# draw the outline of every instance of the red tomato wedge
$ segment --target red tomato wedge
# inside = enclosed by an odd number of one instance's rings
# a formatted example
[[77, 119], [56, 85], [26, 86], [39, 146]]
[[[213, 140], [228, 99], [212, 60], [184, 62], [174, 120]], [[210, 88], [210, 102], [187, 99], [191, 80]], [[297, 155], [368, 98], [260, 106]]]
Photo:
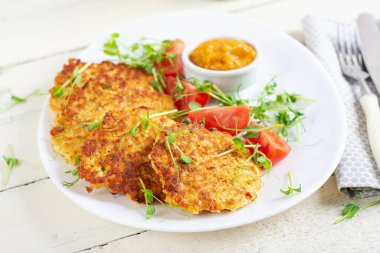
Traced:
[[[176, 105], [177, 109], [181, 110], [188, 109], [188, 106], [190, 102], [195, 102], [199, 103], [202, 107], [206, 105], [209, 101], [210, 99], [210, 95], [206, 93], [200, 93], [196, 87], [190, 83], [185, 81], [181, 81], [181, 83], [184, 89], [182, 93], [183, 97], [180, 99], [175, 101], [175, 105]], [[163, 91], [167, 94], [172, 96], [174, 100], [177, 98], [175, 97], [180, 95], [180, 92], [176, 90], [176, 88], [177, 78], [172, 76], [166, 76], [165, 79], [166, 86]]]
[[265, 154], [267, 158], [271, 160], [273, 165], [277, 163], [283, 159], [288, 155], [291, 150], [291, 149], [287, 142], [285, 141], [278, 135], [272, 130], [268, 130], [260, 132], [257, 138], [250, 138], [249, 141], [250, 141], [254, 144], [258, 144], [260, 145], [259, 150]]
[[198, 89], [193, 85], [190, 83], [185, 81], [181, 81], [181, 85], [182, 84], [184, 89], [182, 93], [182, 98], [176, 101], [175, 102], [176, 107], [180, 110], [184, 110], [189, 108], [189, 103], [194, 102], [199, 103], [202, 107], [206, 105], [209, 101], [211, 96], [207, 93], [200, 93]]
[[171, 60], [167, 59], [165, 59], [161, 62], [159, 63], [155, 63], [155, 67], [160, 70], [162, 71], [165, 76], [171, 76], [176, 77], [177, 75], [182, 76], [184, 76], [184, 68], [181, 56], [185, 46], [183, 41], [179, 39], [177, 39], [173, 41], [171, 47], [167, 49], [167, 53], [175, 54], [176, 58]]
[[170, 76], [165, 76], [164, 80], [166, 85], [167, 86], [163, 89], [166, 95], [167, 94], [173, 96], [175, 95], [176, 89], [176, 83], [177, 79], [176, 76], [172, 76], [168, 75]]
[[244, 129], [248, 124], [250, 117], [250, 113], [249, 106], [226, 106], [222, 107], [218, 107], [193, 111], [190, 111], [188, 114], [189, 119], [193, 122], [205, 122], [205, 127], [209, 129], [211, 128], [215, 128], [221, 131], [229, 133], [234, 134], [236, 133], [235, 129]]

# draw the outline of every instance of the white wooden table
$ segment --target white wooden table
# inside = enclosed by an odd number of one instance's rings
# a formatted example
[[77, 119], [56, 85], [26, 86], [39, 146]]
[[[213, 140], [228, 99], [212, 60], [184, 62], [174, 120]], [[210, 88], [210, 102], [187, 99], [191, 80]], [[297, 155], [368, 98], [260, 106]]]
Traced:
[[[0, 154], [9, 143], [13, 145], [15, 154], [21, 161], [21, 165], [13, 170], [9, 184], [0, 188], [0, 252], [78, 252], [82, 251], [133, 252], [335, 252], [380, 252], [380, 209], [376, 207], [363, 211], [350, 221], [332, 225], [348, 198], [337, 191], [334, 176], [323, 187], [302, 203], [278, 215], [256, 223], [238, 228], [215, 232], [183, 234], [151, 232], [114, 224], [86, 212], [62, 195], [51, 183], [40, 163], [36, 145], [37, 119], [45, 97], [37, 97], [0, 116]], [[353, 19], [361, 11], [371, 11], [380, 17], [380, 5], [378, 0], [235, 0], [227, 1], [205, 0], [107, 0], [11, 0], [0, 0], [0, 105], [4, 104], [9, 95], [8, 91], [21, 96], [38, 87], [45, 91], [51, 86], [54, 77], [69, 57], [74, 57], [100, 34], [110, 31], [136, 17], [164, 11], [190, 9], [211, 9], [243, 14], [287, 32], [302, 41], [301, 18], [307, 13], [342, 19]], [[5, 171], [4, 163], [0, 163], [1, 174]]]

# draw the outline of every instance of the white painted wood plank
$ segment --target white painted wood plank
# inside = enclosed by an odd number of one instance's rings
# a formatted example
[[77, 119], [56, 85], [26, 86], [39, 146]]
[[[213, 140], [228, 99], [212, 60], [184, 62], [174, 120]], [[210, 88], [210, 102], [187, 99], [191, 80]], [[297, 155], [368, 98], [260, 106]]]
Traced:
[[335, 179], [331, 178], [319, 191], [300, 204], [280, 214], [256, 223], [238, 228], [214, 232], [185, 234], [173, 233], [146, 232], [135, 236], [119, 240], [101, 247], [96, 247], [87, 252], [164, 252], [168, 253], [175, 252], [191, 253], [202, 252], [212, 253], [227, 252], [258, 252], [262, 253], [283, 252], [364, 252], [378, 252], [380, 245], [379, 237], [380, 215], [380, 206], [365, 210], [349, 221], [334, 225], [333, 221], [337, 218], [342, 207], [347, 201], [346, 197], [337, 192]]
[[239, 13], [245, 15], [246, 15], [273, 27], [288, 33], [299, 40], [303, 41], [302, 30], [302, 24], [301, 22], [303, 17], [308, 14], [321, 16], [332, 19], [351, 20], [355, 20], [360, 12], [371, 12], [378, 17], [380, 17], [380, 2], [377, 0], [363, 0], [359, 1], [355, 0], [333, 0], [335, 1], [327, 0], [310, 1], [300, 0], [288, 0], [286, 1], [279, 2], [257, 9], [253, 8]]
[[[46, 96], [30, 98], [26, 103], [21, 104], [6, 112], [0, 114], [0, 154], [2, 155], [8, 144], [12, 145], [15, 156], [20, 160], [20, 165], [12, 170], [8, 185], [4, 186], [0, 183], [0, 191], [42, 179], [47, 177], [40, 161], [36, 143], [36, 136], [39, 114]], [[56, 73], [61, 70], [63, 64], [66, 63], [68, 58], [74, 56], [79, 52], [71, 52], [71, 53], [59, 55], [31, 63], [19, 65], [9, 69], [2, 69], [0, 77], [0, 108], [6, 107], [10, 102], [10, 93], [20, 96], [24, 96], [33, 90], [39, 87], [44, 93], [51, 87]], [[0, 180], [3, 176], [5, 171], [5, 165], [2, 159], [0, 161]]]
[[141, 16], [165, 11], [191, 9], [197, 8], [206, 9], [225, 10], [246, 9], [251, 7], [260, 6], [267, 2], [271, 3], [282, 0], [237, 0], [227, 1], [205, 0], [180, 1], [176, 0], [116, 0], [112, 1], [102, 0], [84, 0], [80, 1], [68, 0], [56, 0], [52, 1], [44, 0], [13, 0], [0, 5], [0, 66], [12, 64], [66, 50], [86, 46], [99, 35], [121, 26], [130, 20]]
[[0, 194], [0, 201], [1, 205], [0, 212], [0, 230], [1, 252], [72, 252], [98, 245], [142, 231], [141, 230], [119, 225], [106, 221], [91, 214], [77, 206], [60, 193], [49, 180], [44, 180], [39, 182], [26, 186], [6, 191]]

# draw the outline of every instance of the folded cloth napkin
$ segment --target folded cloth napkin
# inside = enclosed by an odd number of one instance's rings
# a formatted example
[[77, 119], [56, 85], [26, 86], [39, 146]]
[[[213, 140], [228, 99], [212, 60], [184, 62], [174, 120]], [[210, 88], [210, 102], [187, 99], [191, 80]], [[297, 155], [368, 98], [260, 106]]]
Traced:
[[[363, 197], [380, 195], [380, 172], [377, 168], [370, 146], [368, 139], [365, 118], [358, 99], [360, 93], [358, 85], [352, 85], [343, 77], [334, 48], [336, 40], [337, 26], [340, 22], [312, 16], [306, 16], [303, 20], [303, 26], [305, 42], [308, 47], [319, 59], [331, 76], [343, 100], [346, 112], [348, 129], [345, 150], [342, 158], [335, 172], [338, 188], [343, 193], [351, 197], [355, 197], [363, 191]], [[356, 25], [352, 22], [344, 24], [348, 25]], [[371, 88], [375, 91], [373, 84], [370, 84]]]

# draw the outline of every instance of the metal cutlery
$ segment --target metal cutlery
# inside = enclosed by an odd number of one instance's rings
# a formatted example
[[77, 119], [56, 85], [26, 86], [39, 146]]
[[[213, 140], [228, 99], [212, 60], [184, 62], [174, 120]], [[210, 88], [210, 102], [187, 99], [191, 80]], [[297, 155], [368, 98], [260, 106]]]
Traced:
[[337, 42], [336, 49], [340, 65], [343, 73], [345, 77], [359, 83], [361, 91], [361, 95], [359, 100], [365, 114], [366, 119], [368, 136], [370, 144], [378, 169], [380, 169], [380, 115], [379, 102], [377, 96], [371, 92], [366, 81], [369, 75], [365, 70], [362, 53], [359, 47], [357, 32], [357, 26], [342, 25], [338, 25], [337, 32]]
[[366, 68], [369, 73], [371, 78], [374, 83], [377, 90], [380, 94], [380, 31], [375, 18], [372, 14], [364, 13], [358, 16], [357, 23], [358, 27], [359, 43], [363, 57]]

